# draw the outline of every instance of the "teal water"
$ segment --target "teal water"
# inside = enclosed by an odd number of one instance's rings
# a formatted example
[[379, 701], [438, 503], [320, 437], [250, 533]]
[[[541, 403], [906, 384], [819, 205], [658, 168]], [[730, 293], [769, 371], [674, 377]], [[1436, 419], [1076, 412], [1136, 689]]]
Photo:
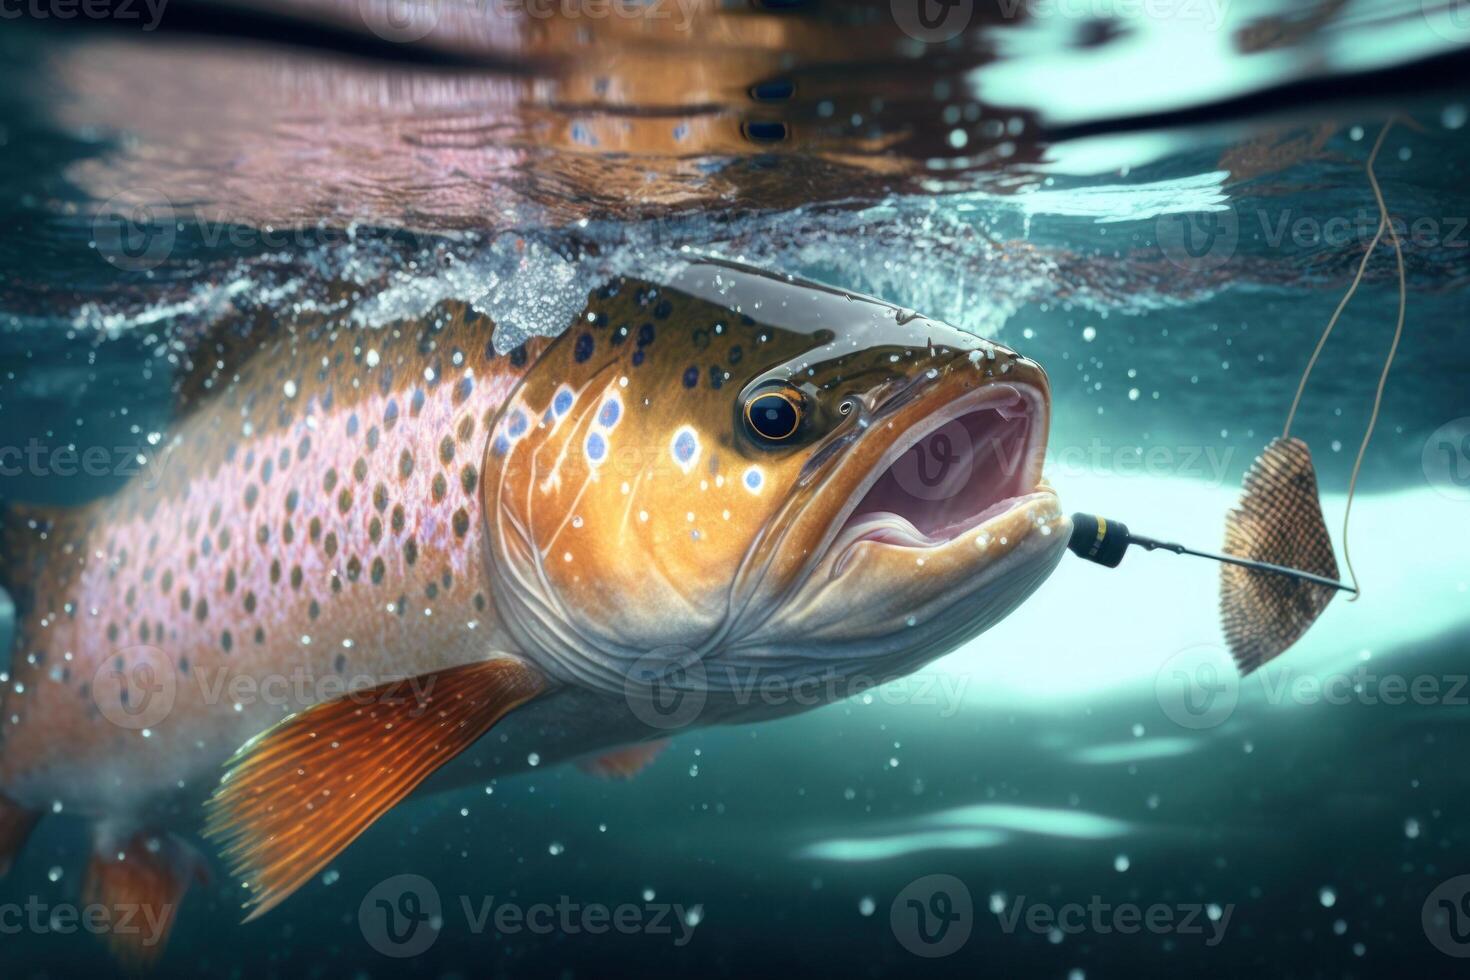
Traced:
[[[870, 976], [1125, 977], [1153, 974], [1369, 977], [1450, 973], [1469, 952], [1470, 803], [1462, 771], [1470, 733], [1470, 347], [1464, 340], [1470, 278], [1470, 89], [1456, 60], [1363, 87], [1353, 74], [1455, 55], [1467, 35], [1458, 6], [1383, 2], [1297, 8], [1253, 3], [1223, 7], [1235, 27], [1276, 23], [1291, 39], [1253, 54], [1236, 33], [1183, 19], [1129, 20], [1094, 44], [1048, 45], [1084, 23], [1044, 16], [977, 41], [911, 54], [918, 73], [948, 57], [974, 92], [925, 87], [897, 120], [853, 72], [815, 73], [825, 91], [859, 90], [880, 136], [909, 123], [920, 134], [894, 151], [927, 162], [918, 178], [862, 184], [806, 169], [818, 149], [783, 154], [701, 151], [679, 202], [589, 201], [578, 160], [553, 151], [485, 178], [516, 191], [511, 211], [480, 209], [447, 177], [443, 196], [382, 201], [373, 178], [336, 184], [312, 170], [317, 197], [291, 204], [306, 230], [264, 235], [287, 191], [254, 167], [253, 152], [305, 167], [299, 133], [275, 146], [270, 126], [234, 146], [222, 129], [183, 140], [156, 118], [196, 76], [161, 54], [149, 76], [132, 75], [126, 49], [155, 39], [6, 25], [0, 103], [0, 429], [8, 446], [77, 444], [141, 453], [169, 423], [176, 345], [243, 311], [319, 302], [346, 284], [357, 292], [344, 313], [364, 326], [421, 314], [443, 299], [469, 299], [511, 331], [557, 333], [594, 285], [618, 272], [660, 275], [690, 250], [720, 254], [863, 291], [1005, 341], [1048, 368], [1056, 401], [1048, 470], [1066, 508], [1118, 516], [1136, 530], [1213, 549], [1250, 460], [1280, 429], [1302, 368], [1373, 235], [1377, 214], [1362, 165], [1383, 124], [1395, 119], [1376, 170], [1404, 236], [1408, 321], [1363, 471], [1348, 538], [1364, 597], [1334, 604], [1302, 642], [1260, 674], [1237, 681], [1217, 628], [1215, 568], [1172, 555], [1135, 554], [1116, 572], [1068, 560], [1031, 600], [994, 630], [891, 687], [775, 723], [688, 732], [632, 782], [603, 783], [565, 766], [400, 806], [279, 911], [242, 928], [226, 876], [190, 895], [160, 974], [197, 977], [747, 976], [777, 970]], [[1393, 251], [1380, 246], [1311, 379], [1294, 431], [1311, 445], [1339, 557], [1346, 489], [1398, 308]], [[85, 826], [48, 818], [0, 887], [0, 973], [31, 978], [113, 973], [100, 943], [45, 925], [75, 896], [88, 848]], [[110, 470], [71, 478], [25, 472], [0, 476], [0, 498], [75, 504], [108, 493], [126, 477]], [[954, 144], [956, 127], [981, 139], [996, 102], [1025, 119], [1009, 158]], [[156, 195], [126, 248], [95, 205], [120, 187]], [[1153, 118], [1285, 87], [1306, 77], [1322, 86], [1202, 122]], [[429, 910], [410, 956], [371, 915], [384, 895], [398, 911]], [[104, 71], [156, 87], [92, 99]], [[798, 123], [832, 118], [831, 95], [793, 106]], [[800, 176], [804, 193], [771, 190], [763, 174]], [[495, 920], [500, 907], [540, 916], [549, 926]], [[733, 204], [707, 183], [734, 169]], [[306, 46], [282, 56], [288, 66], [318, 57]], [[597, 928], [621, 908], [628, 927]], [[356, 196], [379, 202], [359, 222]], [[381, 70], [354, 51], [353, 71]]]

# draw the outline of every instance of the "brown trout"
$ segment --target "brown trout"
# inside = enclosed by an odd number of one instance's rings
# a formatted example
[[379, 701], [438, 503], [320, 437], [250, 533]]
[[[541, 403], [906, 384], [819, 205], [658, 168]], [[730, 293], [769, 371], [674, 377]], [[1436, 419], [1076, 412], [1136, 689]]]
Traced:
[[[18, 605], [18, 633], [0, 725], [0, 858], [7, 865], [42, 811], [90, 820], [96, 843], [83, 889], [92, 900], [160, 909], [165, 933], [184, 893], [208, 866], [188, 842], [203, 827], [240, 881], [250, 918], [276, 906], [406, 795], [578, 757], [592, 771], [626, 775], [651, 759], [662, 739], [686, 726], [759, 720], [811, 706], [813, 698], [768, 696], [807, 685], [823, 701], [906, 674], [996, 623], [1036, 588], [1061, 556], [1070, 531], [1040, 473], [1051, 406], [1044, 371], [1012, 350], [876, 300], [728, 263], [697, 261], [664, 283], [621, 278], [593, 291], [580, 318], [561, 335], [497, 354], [491, 321], [458, 303], [378, 330], [301, 316], [205, 339], [180, 385], [181, 411], [152, 479], [136, 478], [113, 496], [72, 511], [16, 507], [5, 518], [3, 577]], [[118, 931], [108, 937], [121, 957], [145, 962], [159, 953]]]

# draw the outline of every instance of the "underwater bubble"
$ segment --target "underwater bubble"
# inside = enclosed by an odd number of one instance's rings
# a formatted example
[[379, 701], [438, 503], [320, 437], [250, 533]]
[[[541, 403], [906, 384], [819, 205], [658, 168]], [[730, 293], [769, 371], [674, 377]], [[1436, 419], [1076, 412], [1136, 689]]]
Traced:
[[340, 873], [334, 869], [330, 869], [323, 874], [321, 880], [323, 885], [330, 886], [336, 883], [340, 878]]
[[1414, 818], [1409, 818], [1405, 820], [1404, 829], [1405, 836], [1410, 839], [1416, 839], [1420, 836], [1421, 828], [1418, 820]]
[[1085, 342], [1091, 342], [1095, 340], [1097, 333], [1095, 326], [1086, 326], [1082, 332], [1082, 337]]
[[1131, 865], [1130, 860], [1126, 854], [1118, 854], [1114, 860], [1114, 867], [1116, 871], [1121, 873], [1128, 871]]
[[642, 897], [645, 902], [652, 902], [656, 895], [654, 889], [650, 888], [645, 888], [642, 894]]
[[1452, 103], [1444, 108], [1441, 117], [1441, 121], [1445, 128], [1451, 130], [1457, 130], [1463, 127], [1467, 120], [1467, 107], [1462, 103]]
[[539, 754], [535, 752], [528, 753], [527, 760], [528, 764], [533, 767], [538, 766], [540, 762], [540, 758]]
[[869, 896], [864, 896], [859, 902], [858, 906], [860, 914], [865, 917], [871, 917], [874, 913], [876, 909], [876, 904], [873, 898]]
[[1319, 898], [1320, 902], [1323, 907], [1330, 908], [1334, 906], [1336, 902], [1336, 893], [1331, 887], [1323, 887], [1319, 893]]
[[1000, 892], [993, 892], [989, 898], [989, 908], [992, 913], [998, 915], [1004, 911], [1006, 904], [1006, 897], [1004, 893]]
[[48, 878], [50, 882], [54, 883], [59, 881], [63, 875], [63, 869], [58, 866], [54, 866], [48, 872]]
[[563, 843], [552, 841], [548, 847], [548, 853], [552, 856], [560, 856], [565, 850]]

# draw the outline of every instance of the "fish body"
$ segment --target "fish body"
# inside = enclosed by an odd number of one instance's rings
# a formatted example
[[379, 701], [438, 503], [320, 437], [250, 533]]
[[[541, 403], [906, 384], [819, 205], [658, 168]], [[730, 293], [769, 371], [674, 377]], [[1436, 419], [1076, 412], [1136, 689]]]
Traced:
[[23, 607], [0, 723], [0, 850], [18, 847], [36, 813], [55, 808], [95, 822], [99, 853], [89, 879], [116, 892], [116, 842], [166, 837], [167, 894], [178, 898], [200, 864], [185, 842], [209, 793], [209, 825], [258, 914], [279, 902], [396, 801], [422, 785], [444, 786], [603, 751], [599, 772], [624, 775], [653, 755], [647, 748], [620, 749], [693, 725], [770, 718], [903, 675], [1005, 616], [1048, 575], [1067, 541], [1066, 522], [1039, 476], [1050, 403], [1042, 370], [1009, 350], [878, 301], [730, 264], [698, 261], [666, 283], [620, 278], [593, 291], [584, 312], [564, 334], [498, 353], [490, 320], [459, 304], [375, 331], [326, 320], [268, 323], [196, 349], [179, 421], [145, 478], [77, 512], [13, 511], [5, 523], [6, 579]]

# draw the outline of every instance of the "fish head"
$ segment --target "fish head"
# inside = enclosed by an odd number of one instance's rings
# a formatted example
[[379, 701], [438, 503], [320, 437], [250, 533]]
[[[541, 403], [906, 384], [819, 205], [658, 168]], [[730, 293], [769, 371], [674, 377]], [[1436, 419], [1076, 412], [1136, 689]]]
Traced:
[[710, 688], [738, 687], [754, 675], [793, 682], [816, 675], [892, 679], [949, 650], [1004, 616], [1040, 584], [1060, 557], [1070, 530], [1041, 474], [1050, 409], [1048, 381], [1040, 366], [997, 344], [876, 300], [732, 264], [702, 260], [663, 284], [623, 278], [595, 293], [583, 318], [544, 352], [493, 422], [482, 485], [487, 556], [497, 611], [526, 655], [560, 679], [611, 691], [624, 689], [630, 671], [654, 664], [697, 665]]

